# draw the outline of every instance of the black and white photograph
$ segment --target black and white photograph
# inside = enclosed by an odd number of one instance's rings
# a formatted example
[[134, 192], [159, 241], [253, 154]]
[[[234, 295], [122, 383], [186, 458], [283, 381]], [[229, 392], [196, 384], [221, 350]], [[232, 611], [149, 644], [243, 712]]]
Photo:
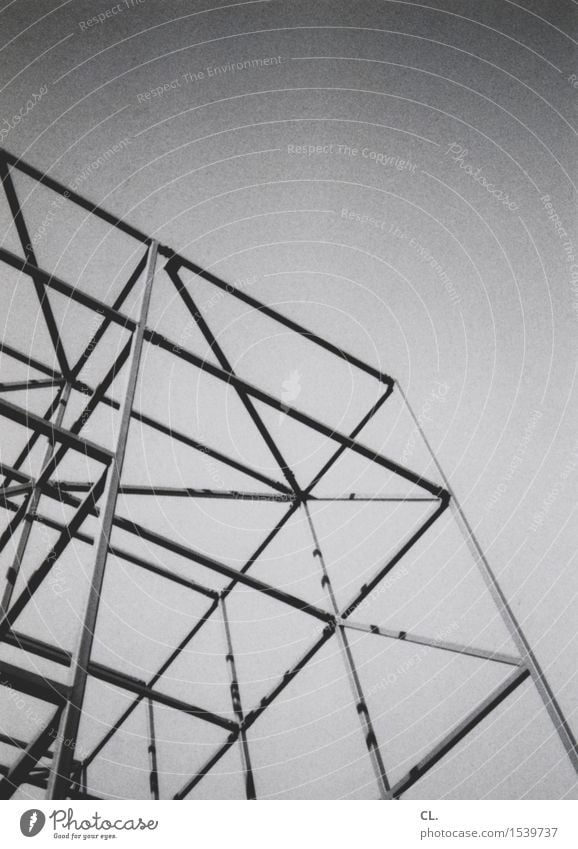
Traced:
[[[89, 839], [153, 846], [238, 842], [243, 847], [361, 841], [383, 846], [460, 845], [576, 846], [578, 785], [578, 247], [577, 208], [578, 4], [573, 0], [119, 0], [1, 0], [0, 19], [0, 819], [7, 846]], [[237, 805], [246, 800], [293, 803], [294, 809]], [[384, 808], [359, 804], [371, 801], [404, 802]]]

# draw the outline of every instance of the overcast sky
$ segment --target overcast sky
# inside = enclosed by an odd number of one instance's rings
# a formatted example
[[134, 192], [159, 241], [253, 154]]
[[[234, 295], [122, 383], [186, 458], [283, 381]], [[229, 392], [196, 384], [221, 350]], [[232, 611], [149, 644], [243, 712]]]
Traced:
[[[578, 732], [576, 662], [576, 371], [578, 300], [575, 217], [573, 125], [578, 90], [572, 85], [572, 3], [407, 1], [202, 3], [198, 2], [13, 2], [0, 11], [2, 30], [1, 145], [198, 263], [396, 378], [404, 389], [574, 729]], [[262, 796], [375, 798], [377, 790], [335, 641], [250, 731], [257, 788]], [[394, 781], [509, 671], [431, 650], [402, 673], [405, 647], [379, 637], [349, 632], [385, 760]], [[266, 322], [231, 297], [213, 300], [216, 288], [182, 273], [238, 374], [342, 432], [349, 432], [379, 396], [380, 383]], [[485, 724], [474, 741], [412, 788], [409, 797], [576, 797], [573, 772], [534, 690], [526, 683]], [[357, 619], [494, 649], [512, 650], [464, 550], [452, 560], [453, 530], [441, 526], [373, 605]], [[99, 660], [150, 677], [203, 607], [145, 573], [110, 560], [95, 652]], [[279, 481], [280, 473], [233, 393], [156, 349], [146, 348], [136, 403]], [[108, 232], [63, 205], [59, 222], [46, 223], [53, 198], [22, 177], [17, 184], [31, 233], [40, 233], [36, 256], [46, 269], [111, 303], [143, 252]], [[118, 511], [239, 568], [287, 508], [286, 504], [155, 499], [148, 504], [127, 495]], [[344, 604], [431, 505], [382, 505], [318, 504], [313, 513], [327, 563]], [[315, 621], [247, 591], [235, 590], [229, 606], [246, 709], [253, 707], [316, 636]], [[260, 490], [266, 487], [133, 428], [125, 476], [129, 482]], [[325, 606], [305, 516], [298, 513], [254, 570], [254, 575]], [[206, 632], [165, 684], [172, 691], [226, 715], [231, 712], [221, 628]], [[160, 708], [157, 725], [166, 773], [163, 794], [173, 794], [227, 734]], [[94, 793], [147, 795], [146, 714], [139, 711], [93, 769]], [[53, 357], [31, 289], [4, 269], [0, 302], [3, 336], [43, 359]], [[397, 397], [391, 397], [359, 440], [440, 481]], [[53, 618], [54, 591], [27, 613], [29, 629], [59, 644], [73, 646], [91, 560], [88, 546], [70, 548], [66, 624]], [[308, 482], [331, 452], [327, 443], [275, 411], [258, 407], [302, 485]], [[158, 272], [149, 323], [209, 360], [213, 356], [191, 326], [170, 280]], [[399, 481], [347, 454], [320, 495], [392, 493]], [[126, 696], [96, 683], [89, 688], [83, 743], [89, 750], [126, 703]], [[52, 297], [71, 360], [78, 356], [95, 326], [89, 314]], [[232, 750], [198, 796], [242, 796], [238, 752]], [[96, 382], [128, 338], [114, 329], [85, 378]], [[109, 408], [82, 431], [90, 438], [112, 441], [115, 422]], [[13, 428], [5, 428], [2, 451], [8, 463], [18, 454]], [[200, 580], [203, 570], [168, 556], [169, 566]], [[93, 472], [70, 463], [60, 478], [84, 480]], [[33, 541], [28, 569], [49, 543], [46, 534]], [[51, 398], [38, 394], [29, 402], [43, 409]], [[4, 243], [18, 253], [12, 233]]]

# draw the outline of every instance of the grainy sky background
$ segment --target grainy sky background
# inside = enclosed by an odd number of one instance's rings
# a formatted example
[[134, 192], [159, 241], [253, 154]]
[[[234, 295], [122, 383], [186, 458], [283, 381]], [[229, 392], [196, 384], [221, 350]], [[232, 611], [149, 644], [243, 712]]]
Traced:
[[[576, 676], [576, 377], [578, 282], [541, 197], [548, 195], [576, 251], [573, 128], [578, 91], [572, 84], [576, 22], [572, 3], [508, 2], [254, 2], [204, 5], [199, 2], [121, 2], [104, 22], [88, 28], [86, 20], [113, 7], [105, 2], [15, 2], [2, 8], [0, 115], [4, 147], [160, 240], [400, 380], [573, 727], [578, 695]], [[340, 658], [326, 646], [327, 659], [308, 672], [296, 693], [254, 727], [256, 780], [264, 796], [374, 796], [373, 777], [356, 724], [336, 708], [350, 700]], [[484, 734], [411, 789], [412, 797], [576, 797], [574, 775], [535, 695], [526, 684], [486, 724]], [[210, 286], [195, 290], [236, 369], [270, 390], [347, 432], [375, 399], [367, 380], [323, 369], [303, 344], [271, 339], [271, 328], [254, 326], [234, 302], [210, 304]], [[424, 718], [424, 711], [464, 674], [466, 709], [488, 692], [466, 666], [446, 666], [434, 677], [435, 657], [400, 676], [395, 696], [375, 686], [404, 659], [360, 634], [356, 649], [380, 732], [395, 776], [412, 744], [416, 751], [460, 717]], [[154, 671], [185, 626], [176, 624], [181, 596], [163, 598], [164, 613], [153, 608], [158, 583], [109, 568], [109, 599], [130, 599], [136, 580], [153, 607], [124, 605], [120, 623], [113, 602], [103, 605], [97, 649], [111, 665], [121, 644], [123, 663]], [[210, 391], [155, 350], [147, 353], [138, 403], [187, 423], [198, 408], [197, 431], [231, 444], [244, 459], [267, 465], [232, 412], [219, 432]], [[210, 549], [216, 534], [234, 562], [243, 561], [285, 506], [240, 503], [233, 513], [180, 501], [170, 505], [147, 504], [154, 527]], [[94, 256], [89, 226], [70, 238], [78, 213], [66, 210], [37, 246], [40, 264], [110, 300], [130, 271], [131, 251], [104, 238]], [[248, 702], [257, 701], [312, 638], [313, 628], [273, 609], [262, 614], [270, 628], [242, 624], [251, 600], [231, 598]], [[428, 621], [436, 588], [425, 599], [409, 570], [373, 613], [395, 628], [403, 599], [412, 598], [421, 630], [433, 635], [454, 624], [445, 638], [502, 644], [500, 632], [483, 634], [485, 604], [475, 583], [438, 589], [453, 611]], [[336, 572], [380, 559], [392, 526], [404, 533], [400, 510], [389, 525], [372, 504], [347, 519], [334, 504], [317, 518]], [[128, 745], [144, 733], [144, 714], [136, 713], [131, 734], [103, 759], [94, 792], [147, 795], [146, 748]], [[0, 294], [4, 334], [49, 357], [30, 301], [15, 295], [16, 274]], [[270, 412], [272, 426], [306, 481], [326, 449]], [[307, 527], [294, 527], [255, 575], [274, 582], [271, 569], [292, 568], [305, 550], [311, 567]], [[388, 436], [400, 458], [407, 451], [408, 425], [393, 405], [363, 435], [363, 442], [379, 450]], [[176, 339], [188, 332], [174, 290], [159, 276], [152, 323]], [[202, 697], [227, 703], [226, 674], [210, 659], [220, 637], [206, 633], [196, 655], [205, 682]], [[85, 746], [124, 704], [94, 686]], [[50, 201], [23, 179], [18, 186], [32, 232], [45, 221]], [[127, 474], [169, 475], [160, 443], [147, 452], [129, 456]], [[176, 792], [194, 759], [169, 742], [163, 755], [169, 773], [165, 793]], [[134, 637], [142, 620], [167, 622], [166, 642], [145, 658]], [[69, 349], [80, 351], [91, 323], [60, 305]], [[238, 764], [230, 763], [228, 776], [207, 779], [205, 796], [239, 794]], [[195, 719], [180, 727], [160, 710], [159, 737], [202, 736]], [[176, 478], [207, 475], [198, 460], [172, 457]], [[467, 173], [464, 164], [482, 173], [514, 206], [509, 209]], [[186, 662], [169, 685], [195, 699]], [[39, 607], [46, 639], [71, 640]], [[119, 332], [95, 361], [102, 371], [119, 346]], [[44, 86], [40, 101], [16, 126], [11, 119]], [[110, 414], [87, 427], [87, 436], [104, 438]], [[444, 573], [432, 543], [426, 553], [427, 567]], [[360, 471], [349, 468], [333, 484], [347, 488]], [[416, 444], [406, 462], [418, 470], [424, 454]], [[118, 508], [142, 517], [142, 506], [127, 499]], [[203, 726], [204, 746], [219, 744], [219, 734]], [[463, 607], [474, 598], [479, 606], [464, 626]], [[275, 58], [267, 64], [237, 70], [236, 63]], [[121, 148], [100, 167], [94, 162], [115, 145]], [[80, 602], [81, 589], [69, 578], [70, 597]], [[276, 651], [251, 650], [269, 643], [277, 634]], [[133, 764], [134, 770], [111, 769], [111, 762]], [[295, 152], [296, 146], [316, 146], [312, 155]], [[405, 700], [404, 711], [387, 713], [396, 701]], [[194, 533], [191, 509], [202, 509]], [[373, 551], [362, 548], [374, 528]], [[9, 428], [1, 450], [11, 452]], [[366, 491], [379, 485], [368, 472]], [[86, 550], [69, 556], [86, 563]], [[188, 335], [191, 349], [203, 343]]]

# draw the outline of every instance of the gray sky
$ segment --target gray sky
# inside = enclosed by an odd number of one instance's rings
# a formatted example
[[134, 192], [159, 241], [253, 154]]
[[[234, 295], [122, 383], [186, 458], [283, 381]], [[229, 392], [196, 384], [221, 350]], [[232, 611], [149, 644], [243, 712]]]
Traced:
[[[576, 253], [573, 128], [577, 91], [572, 85], [571, 3], [519, 2], [260, 2], [212, 4], [146, 1], [133, 8], [96, 3], [17, 0], [2, 11], [1, 145], [194, 260], [399, 380], [576, 732], [575, 514], [578, 455], [575, 382], [578, 282], [552, 218], [556, 212]], [[375, 785], [337, 647], [332, 641], [250, 732], [258, 791], [267, 797], [375, 797]], [[386, 765], [395, 780], [500, 680], [506, 670], [430, 650], [423, 654], [373, 635], [350, 633]], [[239, 375], [346, 433], [378, 397], [379, 384], [226, 298], [213, 300], [216, 288], [182, 273]], [[532, 686], [523, 685], [473, 736], [407, 794], [411, 797], [576, 797], [572, 771]], [[355, 614], [362, 620], [505, 651], [512, 649], [464, 549], [442, 519], [383, 594]], [[101, 661], [151, 675], [202, 610], [202, 602], [169, 588], [161, 598], [155, 577], [110, 560], [95, 652]], [[146, 413], [161, 414], [279, 481], [279, 473], [233, 394], [157, 349], [147, 349], [136, 399]], [[30, 232], [40, 234], [36, 256], [46, 269], [111, 303], [140, 255], [133, 245], [63, 205], [59, 224], [49, 221], [51, 195], [17, 180]], [[283, 503], [150, 501], [128, 496], [119, 501], [119, 512], [240, 567], [287, 508]], [[345, 602], [431, 505], [333, 504], [316, 505], [313, 515], [340, 601]], [[315, 638], [313, 620], [238, 588], [229, 600], [246, 709], [253, 706]], [[253, 482], [133, 428], [126, 469], [127, 482], [248, 488]], [[296, 516], [253, 569], [256, 576], [324, 605], [304, 516]], [[225, 715], [231, 711], [220, 629], [215, 626], [173, 670], [165, 687]], [[175, 793], [226, 733], [159, 708], [158, 729], [168, 776], [162, 793]], [[145, 715], [138, 712], [94, 767], [95, 792], [148, 794]], [[44, 638], [72, 647], [89, 571], [88, 548], [78, 543], [66, 553], [69, 617], [53, 617], [54, 593], [47, 587], [24, 623]], [[391, 398], [359, 439], [434, 479], [435, 473], [397, 398]], [[0, 305], [4, 338], [48, 359], [51, 348], [30, 291], [3, 269]], [[327, 443], [275, 411], [259, 408], [301, 483], [307, 482], [330, 454]], [[195, 334], [168, 279], [158, 273], [150, 321], [161, 332], [211, 360], [201, 336]], [[320, 494], [392, 493], [400, 483], [346, 454]], [[125, 705], [125, 696], [95, 682], [89, 691], [83, 743], [89, 749]], [[85, 310], [50, 295], [72, 360], [81, 351], [93, 325]], [[242, 795], [237, 752], [230, 753], [198, 795]], [[127, 339], [115, 329], [83, 377], [96, 383]], [[82, 432], [112, 445], [117, 422], [107, 407]], [[164, 564], [220, 589], [222, 579], [169, 554]], [[13, 429], [3, 426], [2, 456], [10, 463], [18, 453]], [[87, 480], [95, 471], [70, 461], [59, 476]], [[17, 125], [11, 119], [43, 86], [47, 90]], [[29, 569], [49, 542], [46, 532], [33, 541]], [[38, 394], [28, 402], [43, 410], [50, 398]], [[108, 8], [110, 15], [92, 27], [85, 22]]]

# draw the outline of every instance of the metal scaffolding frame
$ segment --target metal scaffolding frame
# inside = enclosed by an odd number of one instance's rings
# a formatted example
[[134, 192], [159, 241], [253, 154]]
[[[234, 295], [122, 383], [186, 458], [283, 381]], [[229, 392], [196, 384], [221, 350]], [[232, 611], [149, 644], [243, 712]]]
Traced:
[[[29, 741], [0, 734], [0, 742], [16, 748], [20, 754], [10, 766], [0, 765], [0, 798], [10, 798], [23, 783], [45, 788], [48, 799], [91, 798], [87, 773], [99, 753], [140, 705], [146, 706], [151, 799], [160, 798], [155, 706], [166, 706], [225, 730], [229, 736], [173, 796], [183, 800], [233, 746], [239, 745], [247, 800], [258, 796], [247, 732], [328, 641], [335, 639], [351, 689], [380, 799], [398, 799], [526, 680], [533, 681], [574, 768], [578, 769], [576, 742], [562, 710], [398, 382], [158, 242], [5, 151], [0, 151], [0, 171], [7, 201], [22, 248], [22, 256], [0, 247], [0, 261], [31, 280], [58, 364], [58, 371], [29, 354], [0, 341], [0, 352], [46, 377], [0, 383], [0, 417], [11, 421], [30, 434], [22, 451], [11, 465], [1, 461], [0, 505], [14, 515], [0, 536], [0, 553], [14, 537], [18, 542], [0, 602], [0, 641], [31, 656], [69, 668], [68, 685], [0, 660], [1, 684], [54, 706], [50, 718]], [[512, 667], [511, 674], [399, 780], [392, 784], [348, 638], [348, 632], [359, 631]], [[350, 433], [341, 433], [238, 376], [183, 281], [182, 272], [190, 272], [381, 383], [381, 396]], [[516, 656], [356, 621], [353, 613], [446, 511], [451, 511], [517, 648]], [[92, 660], [92, 648], [107, 560], [110, 554], [208, 600], [205, 612], [148, 681]], [[143, 347], [154, 345], [193, 368], [202, 370], [234, 389], [283, 476], [281, 483], [137, 409], [135, 395]], [[137, 242], [140, 252], [133, 272], [111, 305], [39, 267], [12, 176], [16, 169]], [[309, 505], [325, 500], [431, 501], [433, 512], [345, 606], [339, 606]], [[287, 510], [240, 570], [116, 513], [117, 498], [121, 494], [186, 498], [287, 502]], [[235, 634], [227, 613], [226, 599], [237, 585], [246, 586], [318, 621], [322, 633], [251, 711], [242, 704], [235, 650]], [[130, 422], [138, 422], [194, 451], [199, 451], [268, 487], [267, 492], [128, 485], [121, 483]], [[92, 576], [77, 649], [71, 653], [18, 630], [18, 618], [73, 539], [92, 546]], [[162, 692], [156, 685], [209, 619], [220, 618], [224, 633], [233, 719]], [[311, 537], [312, 552], [328, 602], [327, 610], [253, 576], [250, 568], [296, 512], [303, 511]], [[431, 481], [356, 441], [359, 433], [395, 392], [400, 394], [435, 463], [442, 485]], [[312, 491], [347, 449], [415, 486], [421, 494], [413, 497], [320, 497]], [[256, 401], [281, 412], [335, 444], [332, 455], [308, 486], [301, 487], [260, 414]], [[195, 322], [217, 362], [211, 363], [148, 326], [148, 311], [159, 258], [191, 322]], [[92, 677], [117, 687], [133, 697], [129, 707], [82, 759], [76, 749], [87, 681]], [[99, 325], [76, 362], [69, 362], [46, 291], [55, 291], [91, 310], [98, 318]], [[110, 541], [114, 527], [225, 577], [229, 583], [220, 592], [170, 570]], [[111, 324], [125, 329], [131, 336], [97, 386], [89, 386], [78, 377]], [[83, 437], [81, 428], [100, 405], [119, 411], [120, 424], [114, 452]], [[18, 595], [15, 591], [32, 530], [37, 523], [57, 532], [57, 538], [44, 560], [32, 571]], [[56, 481], [51, 478], [60, 463], [71, 452], [98, 462], [101, 472], [95, 481]], [[54, 388], [55, 398], [40, 416], [7, 400], [12, 391]], [[21, 468], [41, 438], [47, 442], [40, 473], [35, 478]], [[71, 427], [62, 426], [72, 390], [83, 393], [87, 403]], [[74, 511], [67, 524], [42, 513], [41, 505], [55, 501]], [[141, 290], [139, 319], [131, 318], [122, 308], [138, 285]], [[108, 391], [122, 368], [128, 376], [123, 401], [117, 401]], [[98, 522], [94, 536], [81, 527], [89, 516]]]

